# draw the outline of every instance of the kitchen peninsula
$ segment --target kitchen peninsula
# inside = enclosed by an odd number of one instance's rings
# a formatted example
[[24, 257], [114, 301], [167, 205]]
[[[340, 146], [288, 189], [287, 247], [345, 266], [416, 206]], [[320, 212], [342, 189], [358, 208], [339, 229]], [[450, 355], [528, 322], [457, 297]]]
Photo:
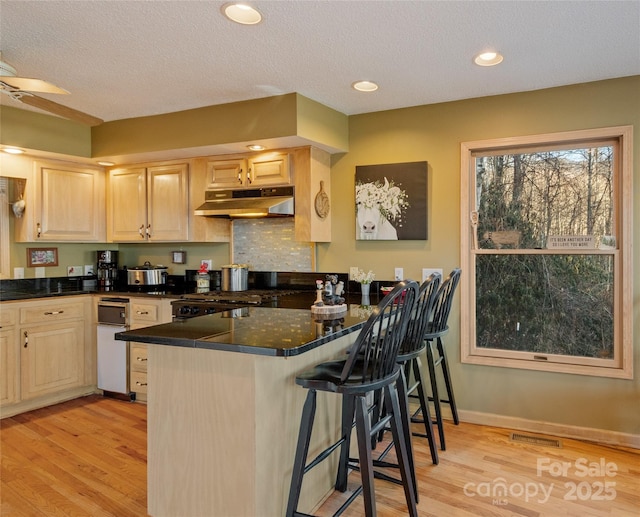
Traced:
[[[310, 310], [254, 307], [193, 318], [117, 334], [118, 339], [152, 344], [148, 352], [148, 514], [154, 517], [184, 515], [277, 517], [284, 514], [305, 392], [294, 383], [296, 374], [318, 363], [340, 356], [354, 342], [369, 313], [358, 305], [353, 306], [333, 320], [318, 320]], [[318, 395], [317, 427], [323, 433], [313, 433], [310, 457], [337, 439], [340, 425], [340, 398], [327, 393]], [[305, 479], [300, 508], [309, 513], [333, 488], [336, 463], [329, 461], [312, 470]]]

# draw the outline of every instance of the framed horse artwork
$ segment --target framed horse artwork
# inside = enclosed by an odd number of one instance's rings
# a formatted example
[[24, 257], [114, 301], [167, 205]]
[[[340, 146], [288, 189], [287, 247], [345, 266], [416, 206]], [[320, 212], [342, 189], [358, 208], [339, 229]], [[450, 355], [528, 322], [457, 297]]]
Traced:
[[356, 240], [427, 240], [427, 161], [390, 164], [356, 166], [355, 185]]

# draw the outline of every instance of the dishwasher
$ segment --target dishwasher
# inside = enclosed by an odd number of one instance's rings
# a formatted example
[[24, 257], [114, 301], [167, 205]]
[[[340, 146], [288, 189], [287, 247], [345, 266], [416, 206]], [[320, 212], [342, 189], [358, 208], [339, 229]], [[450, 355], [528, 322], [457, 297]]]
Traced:
[[117, 297], [106, 297], [100, 299], [97, 305], [97, 387], [102, 390], [105, 396], [127, 396], [133, 400], [129, 384], [129, 342], [115, 339], [115, 334], [128, 330], [129, 310], [129, 299]]

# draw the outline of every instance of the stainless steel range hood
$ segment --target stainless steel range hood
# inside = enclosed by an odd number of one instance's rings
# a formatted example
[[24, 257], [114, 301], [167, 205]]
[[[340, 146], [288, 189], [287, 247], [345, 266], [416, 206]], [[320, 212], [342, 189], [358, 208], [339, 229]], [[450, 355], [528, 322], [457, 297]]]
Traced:
[[205, 203], [195, 210], [195, 215], [211, 217], [225, 217], [236, 218], [294, 216], [294, 186], [272, 187], [253, 189], [205, 191]]

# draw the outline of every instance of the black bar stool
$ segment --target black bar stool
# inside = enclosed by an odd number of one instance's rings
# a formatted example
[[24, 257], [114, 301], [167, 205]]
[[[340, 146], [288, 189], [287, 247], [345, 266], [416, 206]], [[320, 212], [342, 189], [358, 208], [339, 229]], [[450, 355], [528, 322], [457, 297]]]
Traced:
[[[347, 486], [348, 458], [354, 415], [359, 455], [359, 468], [363, 483], [339, 510], [338, 514], [362, 492], [364, 497], [365, 516], [371, 517], [376, 515], [375, 504], [373, 462], [370, 440], [389, 422], [396, 448], [409, 515], [417, 517], [414, 483], [415, 473], [411, 471], [409, 457], [412, 453], [410, 441], [406, 440], [397, 389], [402, 369], [396, 362], [401, 343], [404, 339], [413, 307], [418, 295], [418, 284], [413, 281], [402, 281], [376, 307], [362, 329], [346, 358], [321, 364], [300, 374], [296, 379], [297, 384], [309, 390], [303, 410], [293, 469], [286, 516], [291, 517], [305, 515], [297, 511], [304, 474], [339, 449], [340, 458], [336, 484], [336, 490], [345, 491]], [[316, 394], [318, 390], [341, 394], [343, 403], [341, 438], [334, 444], [323, 451], [310, 463], [306, 464], [316, 407]], [[372, 429], [366, 396], [383, 389], [387, 413]]]
[[[448, 319], [453, 299], [460, 277], [461, 269], [456, 268], [446, 278], [439, 289], [434, 303], [433, 316], [426, 330], [424, 337], [428, 344], [427, 349], [427, 360], [431, 384], [432, 397], [428, 399], [433, 402], [441, 449], [445, 450], [444, 430], [440, 404], [442, 402], [449, 404], [455, 425], [459, 425], [459, 421], [445, 349], [441, 338], [449, 332]], [[437, 384], [437, 369], [439, 365], [447, 392], [447, 399], [440, 399]], [[434, 344], [436, 347], [438, 355], [434, 353]]]
[[[420, 287], [418, 298], [413, 310], [406, 335], [396, 361], [404, 368], [402, 377], [407, 397], [418, 398], [420, 403], [419, 408], [410, 416], [411, 421], [425, 424], [425, 433], [411, 432], [410, 424], [405, 426], [405, 436], [410, 433], [414, 436], [427, 438], [433, 463], [437, 465], [439, 461], [430, 412], [426, 387], [421, 368], [420, 357], [424, 354], [427, 347], [427, 341], [423, 338], [432, 317], [435, 299], [441, 282], [441, 277], [440, 273], [433, 273]], [[389, 444], [374, 462], [374, 465], [387, 466], [393, 466], [392, 464], [382, 463], [383, 458], [387, 455], [393, 444]], [[404, 421], [409, 422], [409, 407], [405, 409]], [[381, 441], [384, 433], [389, 428], [385, 428], [379, 435], [378, 440]], [[410, 378], [413, 372], [412, 384], [408, 385]], [[422, 418], [417, 416], [422, 412]]]

